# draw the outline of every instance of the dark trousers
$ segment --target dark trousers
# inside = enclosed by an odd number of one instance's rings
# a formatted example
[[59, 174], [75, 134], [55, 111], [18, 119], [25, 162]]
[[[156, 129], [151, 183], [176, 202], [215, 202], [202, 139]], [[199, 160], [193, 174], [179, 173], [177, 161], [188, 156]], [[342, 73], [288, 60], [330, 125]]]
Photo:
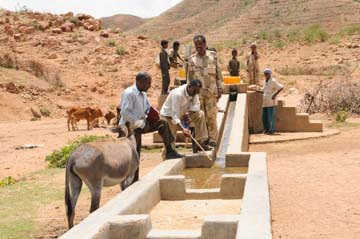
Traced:
[[263, 111], [262, 118], [264, 129], [266, 132], [273, 133], [275, 132], [275, 116], [276, 110], [275, 106], [271, 107], [263, 107]]
[[137, 151], [140, 158], [141, 152], [142, 139], [141, 135], [144, 134], [152, 132], [157, 131], [161, 137], [166, 148], [168, 150], [172, 149], [171, 145], [174, 141], [175, 140], [171, 132], [168, 124], [165, 120], [161, 119], [158, 122], [151, 126], [147, 120], [146, 125], [143, 130], [139, 128], [134, 130], [134, 134], [136, 141], [137, 147]]
[[168, 91], [170, 83], [170, 79], [169, 70], [162, 70], [162, 90], [161, 95], [165, 95], [168, 94]]

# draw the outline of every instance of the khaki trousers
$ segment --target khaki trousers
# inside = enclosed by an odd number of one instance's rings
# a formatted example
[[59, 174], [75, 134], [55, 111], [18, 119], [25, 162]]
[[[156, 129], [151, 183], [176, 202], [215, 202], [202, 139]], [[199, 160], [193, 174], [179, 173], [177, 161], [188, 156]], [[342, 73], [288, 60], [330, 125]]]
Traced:
[[[196, 112], [189, 112], [190, 127], [196, 128], [195, 129], [195, 139], [201, 143], [207, 140], [209, 136], [208, 135], [208, 131], [206, 126], [205, 115], [203, 111], [200, 111]], [[160, 118], [166, 120], [173, 137], [176, 139], [176, 135], [177, 131], [181, 130], [178, 125], [177, 125], [172, 122], [172, 118], [163, 116], [160, 116]]]
[[210, 140], [213, 141], [217, 142], [218, 135], [217, 118], [218, 109], [217, 106], [217, 101], [218, 101], [216, 97], [206, 97], [208, 98], [201, 97], [200, 100], [201, 105], [201, 109], [205, 114], [206, 123]]

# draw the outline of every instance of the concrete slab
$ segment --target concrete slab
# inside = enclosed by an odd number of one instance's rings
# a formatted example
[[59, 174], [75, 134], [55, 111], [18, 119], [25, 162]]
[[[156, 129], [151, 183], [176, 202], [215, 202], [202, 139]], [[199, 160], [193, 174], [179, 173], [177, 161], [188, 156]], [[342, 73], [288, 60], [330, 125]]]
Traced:
[[201, 231], [199, 230], [153, 230], [147, 235], [147, 239], [201, 239]]
[[229, 144], [226, 155], [226, 158], [232, 157], [236, 157], [243, 152], [247, 152], [248, 150], [249, 135], [248, 126], [248, 115], [247, 94], [239, 94], [237, 98], [235, 109], [234, 117], [232, 126], [232, 130], [230, 136]]
[[151, 230], [152, 227], [151, 222], [150, 215], [126, 215], [124, 216], [115, 216], [107, 223], [109, 228], [109, 239], [145, 239], [147, 235]]
[[233, 239], [236, 237], [237, 227], [238, 223], [240, 219], [240, 215], [238, 214], [234, 214], [236, 215], [213, 215], [205, 217], [203, 226], [202, 227], [202, 239]]
[[167, 160], [162, 163], [140, 180], [125, 190], [126, 191], [120, 193], [102, 207], [91, 214], [81, 222], [70, 230], [61, 236], [60, 239], [91, 239], [95, 237], [103, 227], [113, 216], [118, 215], [141, 214], [145, 214], [151, 211], [152, 208], [160, 202], [160, 185], [159, 180], [162, 176], [179, 174], [185, 169], [185, 161], [182, 159], [176, 159], [174, 160]]
[[208, 156], [213, 159], [214, 157], [214, 153], [213, 151], [209, 151], [208, 153], [207, 151], [207, 156], [205, 153], [201, 153], [186, 155], [185, 158], [185, 164], [186, 168], [211, 168], [213, 164], [214, 160], [210, 160], [208, 157]]
[[250, 144], [260, 144], [277, 143], [294, 141], [299, 140], [306, 140], [319, 138], [328, 137], [340, 134], [340, 131], [336, 129], [324, 129], [324, 131], [322, 132], [289, 132], [285, 133], [285, 132], [276, 133], [275, 135], [255, 134], [250, 136]]
[[248, 165], [250, 158], [251, 154], [249, 153], [241, 153], [237, 154], [227, 155], [225, 162], [226, 167], [248, 167]]
[[187, 200], [203, 200], [216, 199], [220, 199], [221, 197], [220, 190], [219, 188], [215, 188], [213, 189], [186, 189], [186, 194], [185, 196]]
[[161, 200], [183, 200], [186, 198], [185, 195], [185, 176], [179, 175], [176, 175], [172, 176], [165, 176], [160, 178], [160, 188]]
[[271, 218], [270, 201], [268, 179], [267, 174], [266, 153], [252, 153], [249, 163], [249, 169], [244, 191], [243, 203], [241, 209], [240, 219], [237, 230], [236, 239], [253, 239], [257, 238], [266, 239], [271, 239], [272, 237]]
[[222, 177], [220, 193], [222, 199], [240, 199], [243, 197], [247, 174], [223, 174]]

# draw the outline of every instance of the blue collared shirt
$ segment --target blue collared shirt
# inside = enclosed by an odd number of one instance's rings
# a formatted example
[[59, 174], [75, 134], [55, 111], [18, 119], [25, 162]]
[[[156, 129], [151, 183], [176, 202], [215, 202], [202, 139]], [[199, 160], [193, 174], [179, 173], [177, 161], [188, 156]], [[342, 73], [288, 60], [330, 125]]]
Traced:
[[124, 91], [120, 105], [121, 105], [121, 113], [120, 111], [121, 119], [118, 125], [125, 125], [126, 122], [129, 122], [132, 126], [136, 120], [146, 119], [146, 117], [149, 112], [150, 108], [150, 104], [147, 97], [146, 93], [144, 92], [139, 91], [136, 85], [137, 84], [135, 84], [128, 88]]

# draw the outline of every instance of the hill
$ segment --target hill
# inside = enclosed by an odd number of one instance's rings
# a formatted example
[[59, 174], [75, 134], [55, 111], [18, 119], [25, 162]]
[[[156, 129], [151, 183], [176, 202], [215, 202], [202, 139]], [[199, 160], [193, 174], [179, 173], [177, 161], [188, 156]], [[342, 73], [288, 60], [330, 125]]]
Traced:
[[301, 0], [297, 1], [289, 0], [204, 0], [195, 1], [189, 0], [185, 0], [159, 16], [136, 28], [128, 32], [135, 34], [144, 34], [150, 36], [157, 36], [161, 38], [178, 39], [190, 39], [195, 33], [202, 33], [208, 35], [210, 40], [214, 42], [218, 42], [237, 39], [249, 36], [264, 31], [280, 30], [285, 31], [289, 29], [303, 28], [305, 26], [315, 24], [319, 24], [329, 30], [333, 31], [348, 25], [355, 23], [360, 23], [360, 2], [353, 0]]
[[113, 16], [101, 18], [102, 24], [103, 26], [108, 28], [113, 27], [119, 28], [123, 31], [128, 31], [138, 27], [143, 24], [146, 20], [142, 18], [136, 16], [123, 14], [118, 14]]

